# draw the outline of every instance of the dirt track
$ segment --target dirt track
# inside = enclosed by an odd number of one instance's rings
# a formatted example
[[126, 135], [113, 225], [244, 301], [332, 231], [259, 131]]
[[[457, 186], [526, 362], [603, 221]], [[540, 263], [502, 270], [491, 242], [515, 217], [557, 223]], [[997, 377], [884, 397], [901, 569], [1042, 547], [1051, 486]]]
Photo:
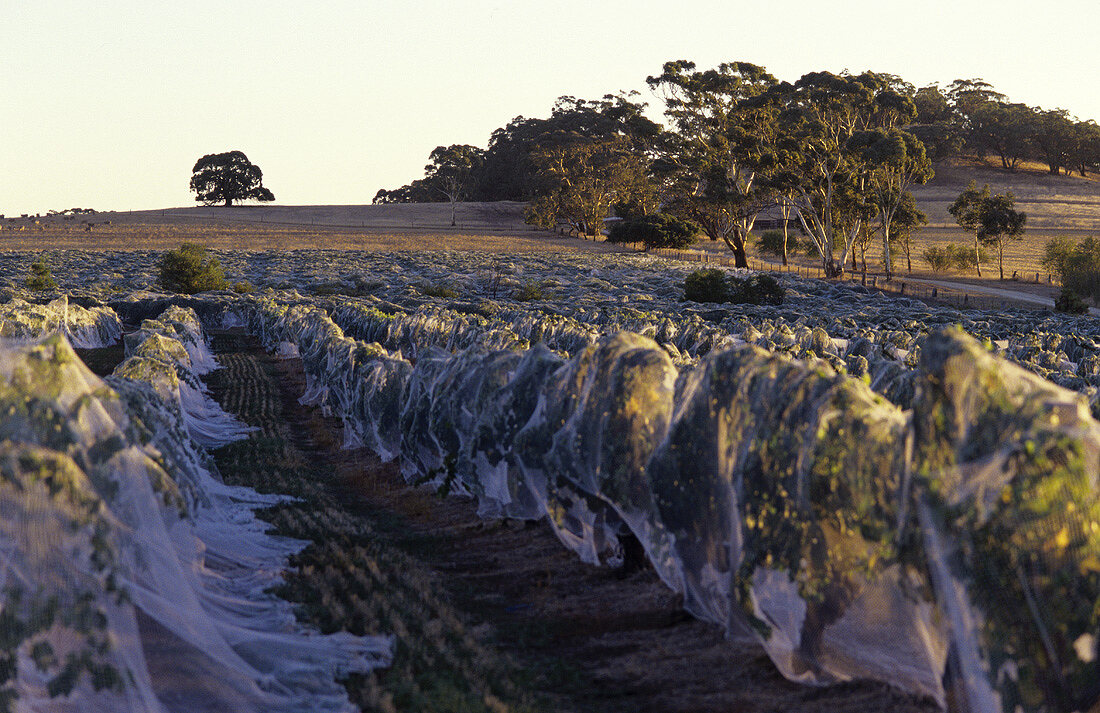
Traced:
[[[222, 405], [262, 429], [252, 441], [268, 445], [217, 456], [228, 481], [278, 488], [263, 455], [276, 452], [280, 463], [298, 463], [309, 486], [294, 494], [326, 503], [329, 519], [354, 518], [368, 535], [354, 547], [370, 554], [372, 569], [381, 568], [373, 595], [391, 622], [378, 631], [397, 634], [401, 655], [393, 670], [351, 683], [353, 697], [367, 710], [549, 710], [627, 713], [646, 712], [817, 711], [824, 713], [936, 710], [932, 704], [913, 700], [879, 684], [854, 683], [822, 688], [805, 687], [783, 680], [756, 644], [727, 642], [716, 627], [693, 620], [680, 607], [677, 597], [649, 570], [622, 572], [585, 565], [564, 549], [545, 524], [480, 520], [473, 501], [460, 497], [445, 498], [406, 486], [393, 464], [384, 464], [364, 450], [343, 450], [340, 423], [296, 402], [305, 384], [299, 361], [274, 359], [241, 334], [221, 334], [214, 344], [227, 368], [209, 378]], [[321, 534], [299, 563], [315, 575], [291, 575], [298, 593], [341, 576], [340, 567], [352, 572], [343, 581], [358, 581], [356, 556], [319, 559], [329, 537]], [[477, 639], [442, 653], [423, 653], [423, 636], [441, 621]], [[459, 693], [446, 697], [431, 696], [440, 676]], [[408, 680], [424, 695], [401, 706]], [[302, 612], [330, 630], [336, 625], [308, 607]], [[324, 596], [339, 598], [339, 587]], [[346, 535], [332, 532], [333, 542]], [[286, 523], [285, 513], [272, 519]]]

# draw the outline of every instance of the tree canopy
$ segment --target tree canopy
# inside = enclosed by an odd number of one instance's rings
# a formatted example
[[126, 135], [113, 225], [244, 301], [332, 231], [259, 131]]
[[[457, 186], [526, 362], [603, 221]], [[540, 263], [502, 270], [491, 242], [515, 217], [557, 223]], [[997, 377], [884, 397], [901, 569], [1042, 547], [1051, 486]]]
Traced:
[[1003, 257], [1004, 244], [1007, 239], [1021, 239], [1026, 221], [1026, 213], [1015, 210], [1015, 202], [1013, 193], [991, 194], [988, 184], [979, 189], [972, 180], [967, 188], [957, 197], [948, 210], [962, 228], [975, 234], [974, 249], [976, 265], [980, 277], [981, 271], [979, 244], [998, 247], [1000, 279], [1004, 280]]
[[[635, 219], [658, 212], [693, 221], [709, 239], [725, 243], [738, 266], [746, 266], [748, 237], [762, 215], [784, 229], [797, 224], [828, 275], [840, 275], [876, 238], [881, 239], [884, 267], [891, 276], [894, 235], [908, 236], [924, 220], [913, 204], [910, 189], [931, 179], [933, 162], [961, 156], [998, 160], [1004, 171], [1016, 171], [1027, 161], [1043, 161], [1051, 173], [1100, 172], [1100, 126], [1061, 109], [1049, 110], [1011, 101], [982, 78], [967, 78], [919, 87], [888, 73], [810, 72], [793, 82], [781, 82], [759, 65], [736, 60], [705, 69], [684, 58], [667, 62], [645, 82], [661, 103], [664, 126], [649, 119], [635, 93], [620, 93], [593, 100], [560, 96], [547, 118], [517, 117], [492, 133], [485, 150], [466, 145], [435, 148], [423, 176], [398, 189], [378, 191], [375, 202], [494, 200], [527, 201], [527, 222], [548, 227], [567, 225], [584, 235], [596, 235], [612, 209], [621, 218]], [[978, 224], [966, 223], [975, 235], [975, 260], [979, 254]], [[966, 213], [966, 200], [956, 207]]]
[[196, 162], [190, 182], [190, 190], [196, 194], [196, 200], [207, 205], [223, 204], [229, 207], [234, 201], [255, 200], [267, 202], [275, 200], [273, 193], [262, 185], [262, 170], [250, 161], [242, 151], [232, 151], [223, 153], [205, 155]]

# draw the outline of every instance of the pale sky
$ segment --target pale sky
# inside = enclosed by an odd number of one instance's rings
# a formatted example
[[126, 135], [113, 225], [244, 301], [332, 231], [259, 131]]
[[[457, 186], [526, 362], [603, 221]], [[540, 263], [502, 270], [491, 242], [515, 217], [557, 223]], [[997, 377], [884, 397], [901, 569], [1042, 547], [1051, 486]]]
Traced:
[[0, 212], [9, 215], [75, 207], [118, 210], [195, 205], [187, 186], [193, 164], [203, 154], [239, 149], [260, 167], [279, 204], [368, 204], [376, 192], [419, 178], [432, 147], [458, 142], [485, 146], [491, 132], [516, 116], [547, 116], [555, 97], [566, 94], [588, 99], [635, 88], [652, 101], [643, 80], [671, 59], [692, 59], [703, 69], [725, 61], [750, 61], [791, 82], [810, 70], [892, 72], [917, 85], [981, 76], [1011, 99], [1100, 120], [1100, 57], [1095, 46], [1100, 7], [1094, 0], [1019, 1], [929, 0], [923, 3], [822, 0], [755, 1], [485, 0], [363, 0], [171, 2], [156, 0], [0, 0]]

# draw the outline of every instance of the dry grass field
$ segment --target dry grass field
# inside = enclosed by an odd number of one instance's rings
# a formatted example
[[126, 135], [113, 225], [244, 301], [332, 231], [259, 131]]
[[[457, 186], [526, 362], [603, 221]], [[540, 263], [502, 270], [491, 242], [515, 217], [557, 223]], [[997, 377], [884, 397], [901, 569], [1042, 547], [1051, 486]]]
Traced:
[[36, 219], [6, 219], [0, 223], [0, 250], [78, 249], [95, 250], [163, 250], [178, 247], [182, 241], [196, 242], [210, 248], [256, 250], [320, 248], [324, 249], [405, 250], [481, 250], [499, 252], [582, 250], [619, 251], [619, 247], [561, 236], [524, 225], [522, 215], [523, 203], [460, 203], [457, 213], [457, 227], [450, 227], [450, 207], [446, 204], [336, 206], [253, 206], [177, 208], [153, 211], [103, 212], [66, 220], [58, 215]]
[[[108, 250], [165, 250], [189, 240], [212, 248], [257, 250], [302, 248], [392, 250], [482, 250], [496, 252], [569, 251], [579, 250], [620, 251], [624, 248], [533, 229], [523, 223], [521, 202], [459, 204], [456, 227], [450, 227], [450, 204], [410, 204], [337, 206], [297, 206], [261, 205], [178, 208], [152, 211], [106, 212], [68, 218], [58, 216], [0, 221], [0, 250], [73, 249]], [[1018, 208], [1028, 212], [1028, 230], [1023, 240], [1009, 242], [1004, 255], [1006, 278], [1016, 274], [1014, 287], [1050, 297], [1058, 290], [1040, 263], [1045, 243], [1053, 237], [1079, 238], [1100, 232], [1100, 181], [1096, 177], [1050, 176], [1042, 165], [1026, 164], [1013, 174], [1000, 169], [992, 158], [983, 163], [955, 161], [937, 166], [935, 180], [912, 191], [929, 218], [929, 225], [913, 237], [911, 252], [912, 273], [907, 273], [904, 256], [894, 263], [898, 271], [916, 277], [978, 282], [975, 271], [932, 272], [921, 255], [929, 245], [972, 244], [973, 237], [956, 226], [946, 209], [971, 180], [1016, 195]], [[723, 244], [704, 241], [694, 250], [716, 260], [730, 256]], [[868, 273], [880, 272], [881, 245], [876, 241], [867, 252]], [[995, 254], [990, 250], [990, 262], [983, 267], [983, 281], [999, 281]], [[792, 254], [792, 264], [804, 268], [818, 267], [817, 257]], [[775, 261], [750, 249], [752, 258], [766, 263]]]

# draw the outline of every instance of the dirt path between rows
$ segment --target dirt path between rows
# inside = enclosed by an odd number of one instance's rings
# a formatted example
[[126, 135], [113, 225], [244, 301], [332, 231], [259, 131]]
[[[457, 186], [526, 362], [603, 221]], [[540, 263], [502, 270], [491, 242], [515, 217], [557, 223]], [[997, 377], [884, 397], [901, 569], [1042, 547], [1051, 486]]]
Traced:
[[[795, 711], [838, 713], [873, 711], [929, 712], [937, 709], [932, 703], [913, 699], [880, 684], [859, 682], [819, 688], [797, 685], [782, 678], [757, 644], [727, 642], [718, 628], [692, 619], [650, 569], [627, 573], [585, 565], [566, 550], [544, 523], [480, 520], [473, 500], [458, 496], [443, 498], [405, 484], [394, 464], [385, 464], [364, 449], [344, 450], [341, 423], [297, 402], [306, 382], [299, 360], [277, 360], [260, 349], [256, 341], [239, 333], [220, 333], [213, 342], [220, 359], [237, 365], [211, 380], [215, 395], [227, 410], [239, 412], [252, 386], [234, 385], [234, 374], [247, 367], [277, 386], [280, 403], [275, 410], [282, 424], [258, 424], [266, 438], [279, 433], [286, 442], [278, 448], [296, 450], [334, 503], [354, 518], [363, 519], [373, 539], [403, 550], [404, 569], [427, 568], [431, 582], [442, 583], [442, 596], [469, 630], [488, 642], [494, 653], [515, 662], [516, 680], [530, 681], [534, 705], [514, 706], [487, 695], [482, 708], [471, 708], [468, 703], [433, 703], [433, 710], [551, 710], [617, 713], [712, 713]], [[367, 633], [395, 633], [400, 646], [414, 647], [419, 624], [404, 619], [399, 628]], [[387, 693], [379, 706], [363, 703], [364, 710], [405, 710]], [[476, 663], [459, 668], [467, 678], [477, 678]], [[400, 579], [401, 573], [383, 573], [382, 580]], [[388, 685], [384, 673], [377, 675], [383, 689]], [[425, 611], [424, 618], [450, 617]]]

